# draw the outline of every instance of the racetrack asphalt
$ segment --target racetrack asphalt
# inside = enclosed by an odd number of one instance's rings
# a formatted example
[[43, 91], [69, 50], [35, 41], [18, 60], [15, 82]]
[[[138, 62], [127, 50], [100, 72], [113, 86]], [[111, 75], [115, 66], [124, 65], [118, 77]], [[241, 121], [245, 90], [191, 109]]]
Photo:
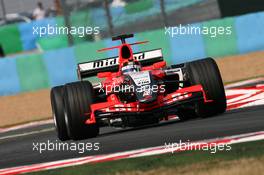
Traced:
[[79, 141], [85, 143], [91, 142], [92, 143], [98, 142], [101, 145], [99, 151], [86, 151], [82, 154], [78, 153], [78, 151], [45, 151], [41, 153], [35, 150], [33, 152], [33, 143], [47, 143], [48, 140], [54, 143], [59, 143], [53, 125], [49, 124], [41, 126], [2, 133], [0, 135], [0, 168], [4, 168], [52, 161], [85, 156], [119, 152], [124, 151], [163, 145], [167, 143], [183, 141], [195, 141], [239, 134], [240, 134], [264, 130], [264, 106], [255, 106], [253, 107], [245, 108], [228, 111], [221, 115], [210, 118], [202, 119], [193, 119], [185, 122], [173, 121], [164, 122], [159, 124], [140, 128], [128, 129], [124, 129], [102, 128], [100, 136], [90, 139]]

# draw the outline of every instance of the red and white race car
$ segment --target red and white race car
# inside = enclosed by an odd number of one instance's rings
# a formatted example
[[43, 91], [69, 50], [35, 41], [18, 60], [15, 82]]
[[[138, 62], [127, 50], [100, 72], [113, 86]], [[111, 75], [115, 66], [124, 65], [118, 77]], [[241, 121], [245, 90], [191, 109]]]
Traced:
[[[167, 66], [163, 58], [161, 49], [151, 50], [138, 53], [133, 53], [132, 46], [136, 44], [143, 44], [147, 41], [128, 44], [125, 39], [134, 36], [131, 34], [113, 37], [113, 40], [121, 40], [122, 44], [111, 48], [102, 49], [98, 51], [106, 51], [112, 49], [119, 49], [119, 56], [93, 61], [78, 64], [78, 74], [80, 81], [52, 88], [51, 93], [51, 101], [54, 119], [59, 139], [64, 140], [72, 139], [76, 140], [94, 137], [99, 134], [99, 128], [103, 126], [126, 127], [134, 127], [149, 124], [157, 123], [162, 120], [167, 120], [169, 115], [177, 115], [182, 120], [195, 116], [204, 117], [208, 117], [225, 112], [226, 108], [226, 98], [223, 84], [219, 70], [215, 61], [211, 58], [207, 58], [182, 64]], [[103, 80], [99, 83], [93, 84], [85, 79], [96, 75]]]

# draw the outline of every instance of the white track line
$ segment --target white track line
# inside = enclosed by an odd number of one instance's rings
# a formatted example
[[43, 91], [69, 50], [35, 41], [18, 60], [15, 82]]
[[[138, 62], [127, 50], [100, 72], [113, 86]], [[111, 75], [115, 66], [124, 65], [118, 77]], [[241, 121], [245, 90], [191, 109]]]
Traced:
[[9, 132], [7, 131], [12, 131], [20, 129], [22, 129], [26, 128], [39, 126], [47, 124], [52, 124], [53, 122], [53, 120], [51, 119], [47, 119], [49, 120], [37, 121], [24, 124], [11, 127], [5, 128], [0, 128], [0, 133]]
[[44, 129], [36, 131], [28, 132], [20, 134], [16, 134], [2, 137], [0, 137], [0, 140], [4, 140], [18, 137], [26, 136], [30, 135], [37, 134], [45, 132], [53, 131], [55, 129], [53, 128], [47, 128], [49, 129]]
[[[153, 147], [135, 150], [131, 151], [127, 151], [118, 153], [104, 155], [90, 156], [79, 158], [70, 159], [51, 162], [36, 164], [26, 166], [14, 167], [10, 168], [0, 169], [0, 175], [14, 174], [18, 174], [30, 172], [37, 171], [52, 169], [65, 167], [85, 164], [89, 163], [93, 163], [111, 161], [115, 160], [131, 158], [138, 157], [163, 154], [172, 152], [187, 151], [187, 150], [180, 147], [176, 147], [171, 149], [165, 149], [165, 145]], [[262, 140], [264, 139], [264, 130], [259, 132], [249, 133], [245, 134], [237, 135], [226, 137], [207, 140], [203, 140], [198, 142], [192, 142], [201, 145], [208, 145], [215, 144], [215, 146], [221, 144], [233, 144], [253, 141]]]
[[225, 88], [228, 89], [240, 86], [244, 86], [250, 84], [254, 84], [259, 82], [264, 81], [264, 77], [260, 77], [262, 78], [257, 78], [248, 80], [242, 81], [239, 82], [226, 85]]

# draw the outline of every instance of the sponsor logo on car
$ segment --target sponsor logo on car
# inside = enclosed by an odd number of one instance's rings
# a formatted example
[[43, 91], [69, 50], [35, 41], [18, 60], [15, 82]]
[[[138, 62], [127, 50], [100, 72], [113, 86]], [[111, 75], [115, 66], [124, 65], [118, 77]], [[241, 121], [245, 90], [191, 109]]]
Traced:
[[104, 67], [113, 66], [117, 64], [117, 58], [109, 58], [111, 59], [100, 60], [93, 62], [93, 67], [94, 69]]

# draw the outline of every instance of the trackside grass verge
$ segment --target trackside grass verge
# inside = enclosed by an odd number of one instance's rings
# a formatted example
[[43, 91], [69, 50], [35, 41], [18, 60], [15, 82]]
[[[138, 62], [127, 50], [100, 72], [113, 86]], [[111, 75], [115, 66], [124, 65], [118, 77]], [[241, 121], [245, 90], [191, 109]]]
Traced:
[[192, 151], [164, 154], [166, 155], [160, 155], [120, 160], [109, 162], [90, 164], [45, 171], [29, 173], [33, 175], [41, 175], [45, 174], [50, 175], [81, 175], [85, 174], [100, 175], [110, 175], [123, 174], [127, 175], [146, 174], [152, 175], [183, 174], [235, 174], [233, 175], [244, 174], [257, 175], [264, 172], [264, 140], [258, 141], [231, 145], [232, 149], [229, 151], [220, 151], [214, 154], [210, 153], [210, 151]]

